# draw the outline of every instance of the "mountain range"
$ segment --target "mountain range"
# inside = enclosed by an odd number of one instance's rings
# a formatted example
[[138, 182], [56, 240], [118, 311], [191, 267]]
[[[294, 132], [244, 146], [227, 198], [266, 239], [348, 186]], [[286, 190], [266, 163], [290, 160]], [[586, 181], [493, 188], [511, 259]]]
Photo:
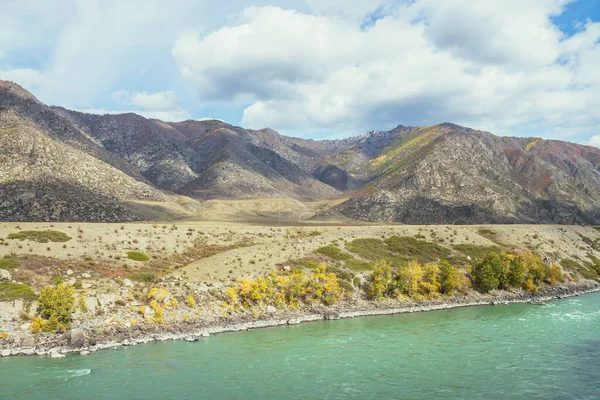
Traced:
[[561, 141], [526, 138], [503, 137], [449, 123], [425, 127], [399, 126], [389, 131], [374, 131], [343, 140], [314, 140], [286, 137], [271, 129], [251, 130], [214, 120], [171, 122], [149, 119], [133, 113], [96, 115], [46, 105], [15, 83], [0, 80], [0, 221], [126, 221], [152, 218], [152, 212], [166, 204], [191, 209], [202, 206], [202, 201], [212, 199], [280, 198], [309, 202], [336, 199], [312, 218], [319, 219], [342, 215], [355, 220], [422, 224], [437, 223], [530, 223], [600, 224], [600, 149]]

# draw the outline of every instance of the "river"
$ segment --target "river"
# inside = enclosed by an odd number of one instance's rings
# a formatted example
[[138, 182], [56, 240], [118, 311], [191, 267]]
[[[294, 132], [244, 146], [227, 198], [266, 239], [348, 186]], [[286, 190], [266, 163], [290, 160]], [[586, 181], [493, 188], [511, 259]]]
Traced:
[[540, 305], [521, 304], [478, 307], [421, 313], [327, 321], [214, 336], [195, 343], [181, 342], [157, 343], [94, 353], [89, 356], [70, 356], [61, 360], [38, 357], [15, 357], [0, 359], [0, 399], [321, 399], [596, 399], [600, 398], [600, 292]]

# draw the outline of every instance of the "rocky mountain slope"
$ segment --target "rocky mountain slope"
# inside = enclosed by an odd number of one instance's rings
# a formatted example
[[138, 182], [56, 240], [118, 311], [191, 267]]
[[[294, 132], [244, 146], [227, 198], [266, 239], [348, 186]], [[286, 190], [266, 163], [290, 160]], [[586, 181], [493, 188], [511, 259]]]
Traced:
[[415, 223], [521, 223], [599, 224], [600, 220], [600, 149], [593, 147], [549, 140], [501, 137], [451, 124], [443, 124], [432, 127], [415, 128], [403, 134], [375, 158], [370, 160], [365, 170], [370, 171], [374, 180], [349, 200], [338, 207], [338, 211], [350, 217], [364, 220]]
[[313, 140], [285, 137], [270, 129], [250, 130], [215, 120], [169, 123], [129, 113], [117, 115], [94, 115], [44, 105], [15, 83], [0, 81], [0, 136], [2, 163], [0, 167], [0, 218], [16, 220], [116, 220], [144, 218], [126, 204], [130, 201], [166, 201], [172, 193], [197, 199], [266, 198], [312, 201], [335, 199], [336, 206], [324, 212], [321, 204], [317, 218], [333, 214], [366, 221], [416, 223], [520, 223], [600, 224], [600, 152], [598, 148], [557, 141], [502, 137], [448, 123], [427, 127], [399, 126], [389, 131], [372, 131], [359, 136], [340, 140]]
[[38, 101], [26, 91], [12, 83], [0, 81], [0, 219], [14, 221], [119, 221], [141, 219], [127, 205], [127, 201], [166, 201], [167, 197], [162, 192], [142, 181], [141, 175], [128, 164], [108, 151], [98, 142], [73, 126], [66, 120]]

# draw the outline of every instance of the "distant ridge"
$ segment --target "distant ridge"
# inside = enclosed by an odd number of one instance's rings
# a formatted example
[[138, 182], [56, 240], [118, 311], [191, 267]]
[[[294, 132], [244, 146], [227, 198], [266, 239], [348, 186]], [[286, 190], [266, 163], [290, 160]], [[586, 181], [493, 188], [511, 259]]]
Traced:
[[70, 220], [115, 221], [146, 218], [130, 202], [172, 202], [175, 194], [201, 200], [220, 198], [288, 198], [304, 201], [347, 198], [345, 202], [321, 212], [321, 216], [339, 214], [364, 221], [415, 223], [522, 223], [600, 224], [600, 149], [554, 140], [502, 137], [448, 123], [425, 127], [398, 126], [390, 131], [372, 131], [356, 137], [338, 140], [310, 140], [286, 137], [271, 129], [249, 130], [217, 120], [187, 121], [169, 123], [132, 114], [96, 115], [43, 105], [30, 93], [12, 82], [0, 81], [0, 142], [2, 146], [0, 170], [0, 220]]

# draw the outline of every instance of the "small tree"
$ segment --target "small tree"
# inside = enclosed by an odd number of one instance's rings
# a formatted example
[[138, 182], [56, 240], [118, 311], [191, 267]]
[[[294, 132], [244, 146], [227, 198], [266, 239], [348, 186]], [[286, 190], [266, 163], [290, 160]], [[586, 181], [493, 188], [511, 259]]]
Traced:
[[68, 327], [71, 321], [72, 311], [76, 301], [74, 287], [67, 284], [58, 284], [54, 287], [48, 286], [41, 290], [38, 301], [39, 312], [42, 317], [52, 322], [51, 326], [61, 324]]
[[460, 271], [457, 267], [453, 266], [446, 260], [441, 260], [438, 265], [440, 270], [440, 276], [441, 292], [444, 294], [452, 295], [454, 291], [460, 287], [460, 281], [461, 275]]
[[488, 292], [494, 289], [497, 289], [500, 283], [498, 276], [498, 271], [503, 269], [501, 265], [502, 261], [498, 253], [490, 253], [480, 262], [473, 267], [473, 282], [478, 289], [484, 292]]

